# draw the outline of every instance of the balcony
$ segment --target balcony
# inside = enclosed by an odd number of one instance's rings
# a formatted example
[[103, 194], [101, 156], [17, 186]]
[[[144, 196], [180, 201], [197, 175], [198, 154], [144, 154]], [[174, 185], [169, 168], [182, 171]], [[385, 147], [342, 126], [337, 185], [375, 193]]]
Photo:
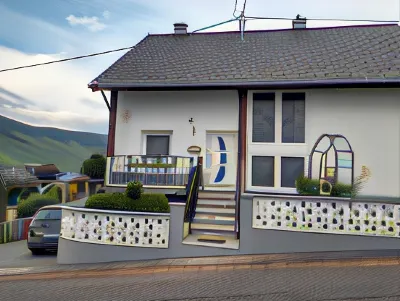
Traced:
[[126, 186], [128, 182], [134, 181], [138, 181], [142, 182], [143, 186], [149, 188], [156, 188], [160, 187], [167, 188], [184, 188], [188, 181], [190, 171], [193, 166], [194, 158], [192, 157], [170, 156], [157, 156], [135, 155], [124, 155], [120, 156], [109, 157], [107, 165], [108, 171], [108, 177], [107, 182], [109, 186]]

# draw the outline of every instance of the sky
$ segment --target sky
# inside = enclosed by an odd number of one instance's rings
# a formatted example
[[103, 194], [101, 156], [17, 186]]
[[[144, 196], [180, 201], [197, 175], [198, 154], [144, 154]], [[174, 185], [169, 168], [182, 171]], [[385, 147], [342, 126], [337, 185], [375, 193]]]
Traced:
[[[20, 66], [93, 53], [135, 45], [148, 34], [173, 33], [173, 23], [184, 22], [188, 24], [188, 30], [192, 31], [233, 18], [235, 0], [62, 0], [0, 0], [0, 70]], [[48, 126], [107, 134], [108, 128], [108, 111], [100, 92], [91, 92], [86, 85], [126, 52], [119, 52], [100, 56], [62, 63], [0, 73], [0, 114], [33, 125]], [[247, 0], [245, 15], [252, 16], [293, 18], [298, 14], [310, 18], [381, 20], [399, 20], [400, 12], [399, 0], [282, 0], [278, 1], [256, 0]], [[291, 28], [291, 21], [258, 20], [246, 22], [246, 30]], [[320, 27], [365, 24], [367, 22], [308, 21], [307, 27]], [[229, 31], [238, 29], [238, 22], [232, 22], [206, 31]], [[237, 0], [238, 11], [242, 8], [244, 0]]]

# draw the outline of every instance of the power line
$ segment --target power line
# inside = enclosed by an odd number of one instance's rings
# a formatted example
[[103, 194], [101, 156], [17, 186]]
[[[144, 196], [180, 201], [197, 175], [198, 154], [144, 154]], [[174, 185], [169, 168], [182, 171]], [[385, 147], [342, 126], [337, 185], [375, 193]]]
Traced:
[[94, 53], [86, 55], [79, 56], [63, 59], [45, 62], [46, 63], [41, 63], [16, 67], [12, 68], [9, 68], [0, 70], [0, 74], [2, 72], [11, 71], [15, 70], [28, 68], [51, 64], [58, 63], [75, 60], [91, 57], [117, 52], [134, 48], [136, 46], [130, 46], [132, 47], [128, 47], [117, 49], [102, 52]]
[[233, 17], [236, 18], [238, 17], [235, 15], [235, 14], [237, 10], [237, 0], [235, 0], [235, 6], [233, 12]]
[[[305, 18], [309, 21], [332, 21], [351, 22], [362, 22], [381, 23], [397, 23], [400, 21], [396, 20], [397, 21], [389, 20], [372, 20], [352, 19], [338, 19], [320, 18]], [[293, 20], [293, 18], [279, 17], [262, 17], [246, 16], [246, 19], [251, 20]]]
[[[16, 70], [29, 68], [63, 62], [75, 60], [107, 54], [121, 51], [128, 50], [135, 48], [135, 46], [129, 46], [131, 47], [126, 47], [107, 51], [95, 53], [63, 59], [45, 62], [46, 63], [41, 63], [10, 68], [0, 70], [0, 73], [3, 72]], [[241, 16], [236, 17], [232, 19], [225, 21], [209, 26], [193, 31], [192, 33], [208, 29], [224, 24], [232, 22], [238, 20], [242, 17], [244, 21], [249, 20], [293, 20], [293, 18], [273, 17], [268, 17], [244, 16], [244, 12], [246, 4], [246, 0], [245, 0]], [[397, 23], [400, 21], [380, 20], [365, 20], [343, 19], [331, 19], [315, 18], [311, 18], [306, 20], [317, 21], [332, 21], [355, 22], [360, 22], [383, 23]], [[237, 10], [237, 0], [235, 2], [235, 9], [234, 14]]]

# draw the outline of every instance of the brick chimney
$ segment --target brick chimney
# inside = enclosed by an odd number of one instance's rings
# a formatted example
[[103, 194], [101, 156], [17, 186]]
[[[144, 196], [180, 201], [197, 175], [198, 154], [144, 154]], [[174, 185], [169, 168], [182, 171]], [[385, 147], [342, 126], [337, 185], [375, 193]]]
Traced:
[[187, 29], [188, 25], [185, 23], [175, 23], [174, 26], [174, 33], [177, 35], [182, 35], [187, 34]]
[[298, 14], [294, 20], [292, 22], [293, 29], [304, 29], [306, 28], [306, 24], [307, 20], [305, 17], [302, 17]]

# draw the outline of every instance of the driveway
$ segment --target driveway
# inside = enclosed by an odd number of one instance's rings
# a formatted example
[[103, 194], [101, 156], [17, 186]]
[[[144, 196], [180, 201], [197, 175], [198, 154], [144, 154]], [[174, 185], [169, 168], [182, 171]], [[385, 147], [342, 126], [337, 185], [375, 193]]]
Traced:
[[56, 252], [50, 252], [45, 255], [37, 256], [32, 255], [27, 246], [26, 241], [21, 241], [4, 244], [0, 244], [0, 268], [5, 268], [32, 267], [53, 266], [57, 265], [56, 261], [57, 259]]

